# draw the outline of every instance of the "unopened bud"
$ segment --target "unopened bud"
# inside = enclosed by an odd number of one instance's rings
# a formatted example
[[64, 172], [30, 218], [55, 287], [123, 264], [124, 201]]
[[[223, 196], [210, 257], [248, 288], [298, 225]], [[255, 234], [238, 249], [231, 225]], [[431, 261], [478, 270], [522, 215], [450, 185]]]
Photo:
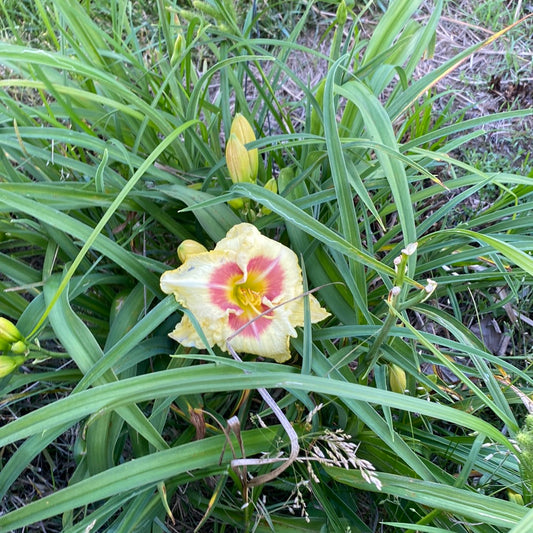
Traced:
[[173, 50], [170, 61], [171, 66], [174, 66], [181, 56], [185, 49], [185, 42], [184, 37], [180, 34], [179, 34], [176, 39], [175, 41]]
[[235, 198], [230, 200], [229, 199], [228, 203], [230, 207], [237, 211], [241, 210], [244, 206], [245, 203], [243, 198]]
[[[401, 262], [405, 263], [402, 256], [398, 256], [394, 258], [393, 263], [395, 268], [395, 272], [398, 272], [399, 266], [403, 263]], [[404, 271], [405, 269], [405, 264], [404, 266]]]
[[15, 325], [10, 321], [4, 317], [0, 317], [0, 339], [9, 343], [16, 342], [24, 338]]
[[272, 178], [266, 182], [264, 186], [264, 188], [276, 194], [277, 194], [278, 190], [277, 182], [275, 178]]
[[438, 284], [434, 280], [430, 279], [427, 279], [427, 284], [424, 289], [428, 296], [432, 294], [436, 289]]
[[391, 363], [389, 366], [389, 378], [391, 390], [394, 392], [404, 394], [406, 390], [407, 385], [406, 374], [402, 368], [395, 364]]
[[393, 286], [388, 295], [387, 301], [392, 304], [397, 298], [400, 294], [402, 289], [398, 286]]
[[229, 173], [233, 183], [239, 183], [246, 182], [255, 183], [257, 179], [259, 160], [257, 149], [248, 150], [245, 145], [256, 140], [255, 134], [250, 124], [242, 114], [238, 113], [235, 117], [231, 125], [230, 134], [226, 147], [226, 160]]
[[340, 25], [342, 26], [346, 23], [348, 11], [347, 6], [344, 0], [341, 0], [341, 1], [338, 6], [336, 14], [336, 22]]
[[507, 490], [508, 499], [512, 502], [522, 506], [524, 505], [524, 501], [522, 495], [510, 489]]
[[10, 349], [11, 352], [17, 354], [25, 354], [28, 350], [28, 346], [24, 340], [22, 340], [11, 344]]
[[178, 257], [183, 264], [189, 257], [199, 254], [207, 252], [207, 249], [203, 245], [196, 241], [192, 240], [184, 240], [179, 246], [177, 251]]
[[[266, 182], [264, 186], [265, 189], [270, 191], [276, 194], [278, 193], [278, 189], [277, 182], [275, 178], [272, 178]], [[271, 213], [270, 209], [265, 207], [261, 207], [261, 212], [263, 215], [267, 215]]]
[[[230, 134], [234, 134], [240, 140], [242, 144], [250, 143], [256, 140], [256, 137], [252, 127], [246, 118], [241, 114], [237, 113], [231, 125]], [[255, 151], [257, 152], [257, 148]]]
[[402, 249], [402, 254], [409, 256], [413, 255], [416, 251], [418, 246], [418, 243], [416, 242], [412, 243], [410, 243], [405, 247], [407, 248]]
[[235, 134], [231, 134], [226, 146], [226, 161], [230, 177], [233, 183], [241, 183], [245, 182], [252, 183], [255, 181], [250, 164], [248, 152], [243, 143], [237, 138]]
[[22, 365], [25, 359], [23, 356], [0, 356], [0, 378], [7, 376], [15, 370], [21, 365]]

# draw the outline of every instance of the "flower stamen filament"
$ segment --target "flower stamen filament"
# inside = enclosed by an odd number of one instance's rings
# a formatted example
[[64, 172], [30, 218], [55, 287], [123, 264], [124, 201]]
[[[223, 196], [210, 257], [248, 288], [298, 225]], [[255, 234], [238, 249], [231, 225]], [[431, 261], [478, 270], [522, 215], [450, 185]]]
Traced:
[[252, 289], [248, 287], [237, 287], [236, 296], [241, 308], [250, 307], [257, 315], [261, 313], [260, 309], [262, 301], [262, 296], [259, 292]]

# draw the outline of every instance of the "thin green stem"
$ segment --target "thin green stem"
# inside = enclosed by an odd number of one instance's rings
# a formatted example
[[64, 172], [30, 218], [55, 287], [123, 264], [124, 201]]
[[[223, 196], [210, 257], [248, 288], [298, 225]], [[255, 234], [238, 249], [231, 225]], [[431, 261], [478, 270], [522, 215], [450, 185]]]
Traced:
[[395, 315], [391, 312], [389, 312], [371, 347], [359, 363], [356, 374], [359, 383], [364, 384], [367, 379], [369, 374], [380, 357], [380, 348], [387, 339], [391, 329], [396, 325], [397, 321]]

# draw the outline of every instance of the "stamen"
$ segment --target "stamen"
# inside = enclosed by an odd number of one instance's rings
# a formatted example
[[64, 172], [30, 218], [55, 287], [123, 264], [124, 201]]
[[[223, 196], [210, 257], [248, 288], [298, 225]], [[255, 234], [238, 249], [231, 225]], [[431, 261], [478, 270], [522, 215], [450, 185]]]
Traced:
[[239, 301], [243, 307], [251, 307], [256, 314], [260, 314], [261, 299], [261, 294], [247, 287], [238, 287], [237, 292]]

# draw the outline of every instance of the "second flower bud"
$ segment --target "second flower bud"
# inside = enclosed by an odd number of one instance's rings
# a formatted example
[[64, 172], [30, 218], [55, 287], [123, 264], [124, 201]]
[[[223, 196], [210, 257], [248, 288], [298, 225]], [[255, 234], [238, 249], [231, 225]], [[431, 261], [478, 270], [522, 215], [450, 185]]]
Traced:
[[251, 126], [247, 120], [242, 114], [238, 113], [233, 120], [230, 131], [230, 135], [226, 145], [226, 161], [230, 177], [233, 183], [241, 183], [245, 182], [252, 183], [256, 183], [259, 165], [258, 149], [247, 149], [245, 145], [256, 140], [255, 135]]

